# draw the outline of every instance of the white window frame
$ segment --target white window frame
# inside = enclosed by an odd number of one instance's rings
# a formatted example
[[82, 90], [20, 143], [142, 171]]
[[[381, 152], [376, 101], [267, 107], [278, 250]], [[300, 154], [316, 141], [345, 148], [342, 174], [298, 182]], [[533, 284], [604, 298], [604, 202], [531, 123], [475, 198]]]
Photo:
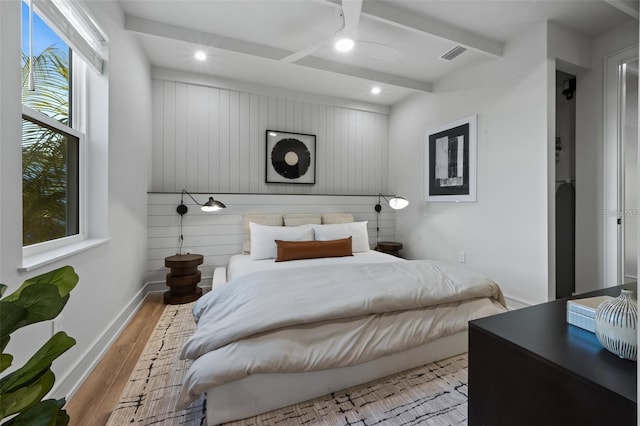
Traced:
[[[87, 180], [87, 152], [85, 132], [86, 126], [86, 77], [87, 67], [85, 61], [71, 49], [71, 92], [72, 96], [70, 116], [73, 127], [69, 127], [41, 112], [22, 104], [22, 114], [46, 125], [58, 131], [72, 135], [79, 139], [78, 172], [78, 217], [79, 225], [77, 234], [35, 244], [23, 246], [22, 253], [23, 259], [40, 255], [44, 253], [57, 251], [82, 242], [87, 239], [87, 204], [86, 200]], [[50, 26], [53, 31], [57, 30]]]
[[[23, 104], [21, 113], [25, 116], [42, 123], [60, 132], [68, 134], [78, 138], [79, 149], [78, 166], [79, 181], [78, 188], [78, 214], [79, 228], [77, 234], [27, 246], [23, 246], [23, 257], [33, 256], [48, 251], [58, 249], [62, 247], [82, 241], [86, 239], [86, 172], [86, 152], [85, 135], [76, 129], [69, 127], [46, 115]], [[75, 86], [73, 92], [75, 94]]]
[[[79, 138], [78, 189], [79, 193], [78, 206], [79, 234], [27, 246], [22, 248], [22, 262], [18, 268], [18, 272], [27, 272], [67, 257], [107, 243], [111, 240], [105, 233], [100, 231], [101, 226], [107, 226], [99, 220], [96, 224], [88, 223], [93, 217], [89, 210], [89, 199], [88, 192], [92, 186], [89, 170], [90, 144], [87, 137], [89, 133], [87, 127], [89, 120], [88, 102], [89, 72], [94, 70], [102, 75], [102, 62], [105, 57], [108, 45], [108, 40], [87, 9], [76, 0], [32, 0], [33, 8], [47, 24], [54, 31], [64, 40], [71, 49], [71, 84], [72, 96], [71, 121], [73, 128], [68, 127], [39, 112], [23, 106], [23, 114]], [[87, 45], [92, 50], [86, 50]]]

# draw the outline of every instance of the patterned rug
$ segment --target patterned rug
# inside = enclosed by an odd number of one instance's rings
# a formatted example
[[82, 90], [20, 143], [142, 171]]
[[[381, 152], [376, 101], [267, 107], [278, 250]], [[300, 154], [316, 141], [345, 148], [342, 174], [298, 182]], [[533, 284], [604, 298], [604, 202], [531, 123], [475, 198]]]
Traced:
[[[285, 425], [369, 426], [376, 425], [467, 425], [467, 354], [457, 356], [406, 371], [318, 398], [239, 421], [226, 424], [230, 426]], [[119, 403], [109, 419], [108, 426], [139, 425], [161, 425], [206, 426], [206, 404], [204, 396], [192, 404], [188, 410], [178, 411], [173, 409], [178, 395], [181, 381], [191, 362], [178, 359], [183, 342], [191, 335], [195, 327], [191, 313], [192, 304], [167, 306], [149, 340], [124, 390]]]

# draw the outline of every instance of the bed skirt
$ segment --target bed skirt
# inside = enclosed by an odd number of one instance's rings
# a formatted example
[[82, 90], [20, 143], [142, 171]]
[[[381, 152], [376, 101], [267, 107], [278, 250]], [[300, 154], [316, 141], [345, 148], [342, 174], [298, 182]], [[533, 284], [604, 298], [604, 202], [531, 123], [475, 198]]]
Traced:
[[353, 366], [323, 370], [314, 372], [266, 374], [257, 374], [207, 390], [207, 424], [212, 425], [245, 418], [253, 416], [317, 397], [392, 374], [463, 353], [467, 351], [468, 343], [468, 333], [467, 330], [441, 338], [411, 349]]

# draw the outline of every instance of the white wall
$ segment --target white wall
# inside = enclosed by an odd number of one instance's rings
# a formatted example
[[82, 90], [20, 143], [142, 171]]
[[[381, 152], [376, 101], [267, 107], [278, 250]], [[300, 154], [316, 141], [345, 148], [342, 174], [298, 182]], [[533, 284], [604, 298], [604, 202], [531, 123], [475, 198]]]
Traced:
[[21, 260], [21, 250], [16, 248], [16, 243], [21, 240], [22, 217], [20, 209], [8, 207], [21, 205], [21, 167], [19, 166], [21, 157], [21, 148], [18, 142], [21, 138], [21, 110], [19, 106], [21, 97], [21, 69], [15, 64], [20, 64], [21, 56], [19, 39], [20, 29], [20, 17], [21, 1], [14, 0], [0, 2], [0, 65], [0, 246], [2, 250], [0, 254], [0, 281], [9, 285], [11, 280], [17, 276], [17, 268]]
[[[550, 82], [550, 62], [547, 58], [546, 39], [547, 24], [540, 24], [506, 45], [503, 58], [452, 75], [435, 84], [433, 94], [415, 94], [393, 107], [390, 122], [390, 189], [415, 201], [396, 215], [398, 240], [404, 242], [410, 258], [434, 258], [457, 262], [458, 251], [465, 251], [468, 266], [487, 274], [497, 281], [510, 298], [530, 303], [546, 301], [548, 296], [547, 197], [548, 135], [547, 128], [548, 116], [547, 95]], [[424, 134], [428, 129], [471, 114], [478, 114], [477, 203], [424, 203], [422, 179]]]
[[[22, 215], [21, 208], [17, 207], [22, 205], [21, 134], [21, 81], [20, 24], [21, 2], [15, 0], [0, 2], [0, 78], [0, 251], [0, 282], [8, 285], [7, 294], [20, 285], [25, 278], [17, 270], [22, 261]], [[27, 359], [27, 354], [31, 354], [51, 336], [49, 323], [30, 326], [28, 334], [22, 330], [14, 333], [6, 351], [14, 356], [13, 366], [21, 366]]]
[[[140, 301], [146, 262], [146, 193], [150, 188], [151, 116], [151, 82], [149, 65], [134, 39], [123, 30], [123, 15], [115, 2], [91, 2], [90, 7], [109, 36], [110, 42], [107, 69], [99, 88], [109, 99], [89, 99], [92, 108], [104, 108], [89, 112], [100, 121], [91, 121], [95, 129], [108, 134], [108, 148], [101, 144], [89, 155], [108, 156], [108, 177], [104, 189], [109, 191], [93, 200], [106, 200], [100, 207], [104, 215], [96, 221], [105, 223], [108, 215], [108, 229], [92, 229], [97, 233], [105, 232], [112, 238], [108, 243], [27, 273], [18, 273], [21, 257], [21, 166], [20, 133], [20, 0], [0, 1], [0, 39], [2, 54], [0, 58], [0, 109], [2, 116], [0, 123], [0, 163], [2, 179], [0, 183], [2, 205], [0, 216], [0, 281], [9, 285], [12, 292], [25, 279], [66, 264], [72, 265], [81, 278], [62, 314], [64, 330], [77, 340], [77, 345], [53, 364], [57, 379], [54, 396], [70, 395], [89, 368], [95, 363], [126, 317]], [[14, 365], [21, 365], [51, 334], [50, 323], [24, 328], [9, 345], [8, 352], [15, 356]], [[108, 101], [108, 110], [103, 110]]]
[[[331, 102], [324, 102], [302, 94], [278, 93], [265, 94], [266, 88], [250, 87], [244, 90], [215, 85], [221, 81], [193, 81], [191, 74], [175, 72], [167, 78], [164, 71], [163, 78], [153, 78], [153, 107], [152, 190], [159, 192], [173, 192], [186, 189], [190, 192], [231, 193], [376, 194], [387, 190], [388, 113], [352, 107], [347, 101], [336, 99]], [[265, 184], [266, 129], [316, 134], [316, 181], [315, 185]]]
[[[555, 182], [553, 133], [555, 128], [554, 81], [555, 68], [577, 74], [576, 191], [576, 292], [582, 292], [603, 286], [603, 113], [603, 59], [607, 55], [637, 43], [638, 22], [632, 21], [590, 41], [552, 23], [540, 24], [509, 43], [502, 59], [449, 76], [437, 84], [432, 95], [414, 95], [393, 108], [390, 122], [391, 160], [390, 189], [415, 197], [421, 197], [422, 161], [414, 156], [416, 150], [422, 150], [424, 132], [429, 128], [474, 113], [478, 113], [478, 202], [474, 204], [414, 204], [398, 214], [398, 238], [406, 242], [411, 257], [432, 257], [456, 261], [459, 249], [467, 252], [467, 264], [491, 275], [502, 285], [507, 295], [528, 303], [542, 302], [553, 295], [555, 271], [553, 200]], [[400, 140], [411, 141], [406, 147], [399, 144]]]

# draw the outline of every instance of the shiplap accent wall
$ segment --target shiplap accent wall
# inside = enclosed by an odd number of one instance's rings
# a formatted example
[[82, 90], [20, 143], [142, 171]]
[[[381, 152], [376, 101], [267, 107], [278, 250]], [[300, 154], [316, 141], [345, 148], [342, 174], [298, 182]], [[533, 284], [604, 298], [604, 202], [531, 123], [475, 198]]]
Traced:
[[[222, 88], [157, 78], [152, 79], [153, 106], [152, 192], [171, 192], [186, 189], [191, 192], [230, 193], [323, 194], [375, 194], [386, 191], [388, 178], [387, 156], [389, 114], [359, 109], [346, 106], [271, 94], [257, 93], [230, 88]], [[316, 154], [316, 185], [265, 184], [266, 129], [313, 134], [317, 135]]]
[[[352, 213], [355, 221], [368, 221], [369, 240], [371, 247], [375, 247], [376, 237], [376, 214], [374, 207], [378, 200], [377, 196], [278, 195], [256, 194], [216, 194], [216, 198], [225, 203], [228, 208], [214, 213], [206, 213], [201, 211], [198, 206], [185, 199], [189, 210], [183, 219], [183, 231], [184, 239], [183, 252], [188, 251], [204, 255], [204, 263], [201, 267], [204, 285], [210, 284], [214, 267], [227, 265], [230, 255], [242, 253], [243, 233], [243, 214], [248, 213]], [[176, 254], [179, 246], [180, 217], [175, 211], [180, 202], [180, 193], [149, 193], [148, 198], [148, 281], [164, 281], [167, 270], [164, 266], [164, 258]], [[395, 212], [384, 203], [379, 217], [380, 231], [380, 240], [393, 240], [395, 236]], [[193, 194], [198, 201], [207, 199], [209, 193]]]

